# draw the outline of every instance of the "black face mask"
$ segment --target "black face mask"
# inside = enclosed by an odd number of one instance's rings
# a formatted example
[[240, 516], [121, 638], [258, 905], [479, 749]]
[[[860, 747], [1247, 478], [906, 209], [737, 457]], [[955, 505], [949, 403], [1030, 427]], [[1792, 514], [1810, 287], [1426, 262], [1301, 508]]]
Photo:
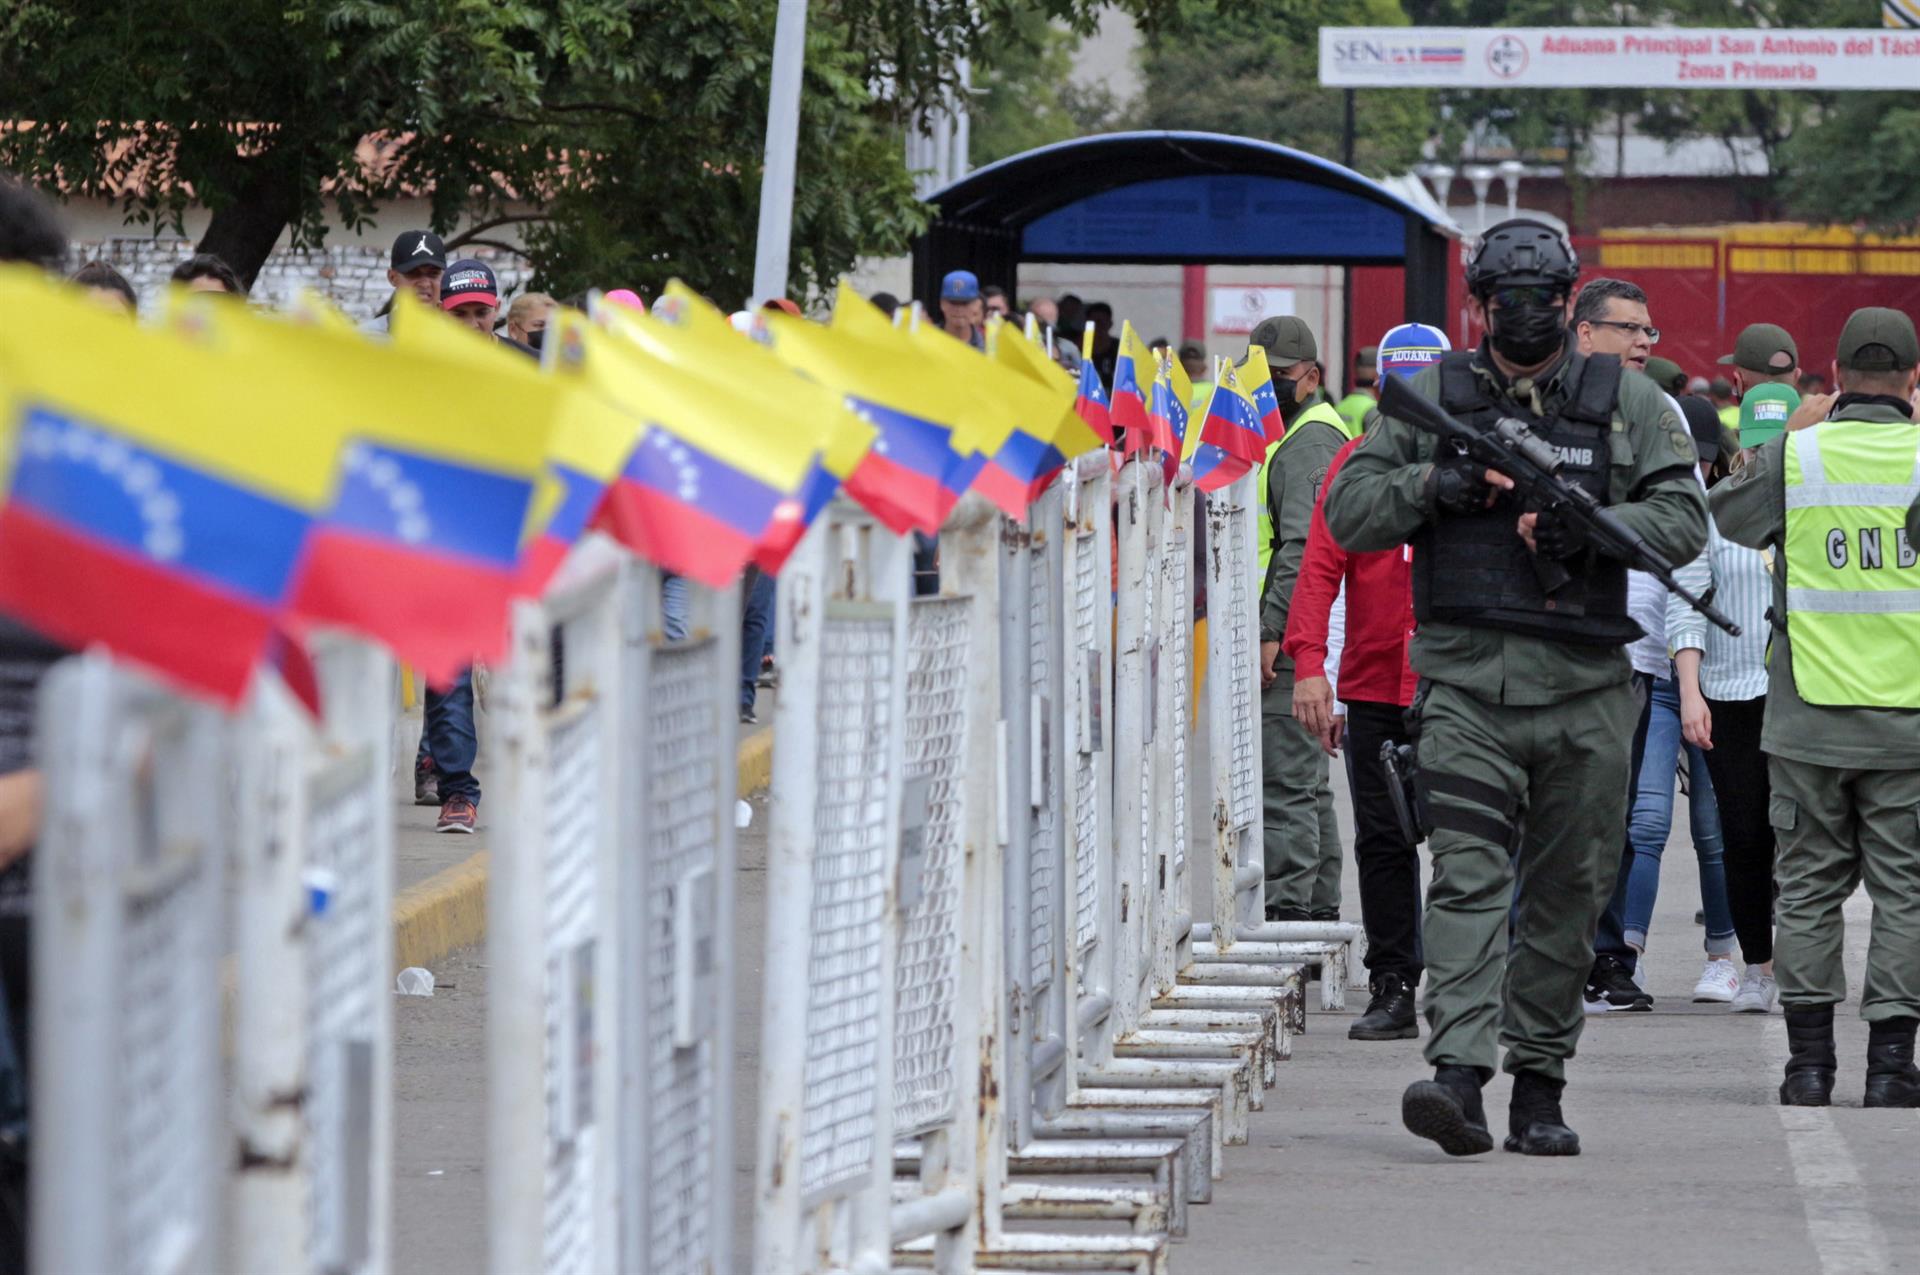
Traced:
[[1275, 376], [1271, 378], [1274, 391], [1277, 397], [1283, 423], [1290, 424], [1306, 405], [1298, 399], [1298, 382], [1295, 378]]
[[1560, 350], [1565, 342], [1564, 308], [1557, 305], [1528, 305], [1489, 311], [1490, 341], [1495, 351], [1518, 367], [1531, 367], [1544, 362]]

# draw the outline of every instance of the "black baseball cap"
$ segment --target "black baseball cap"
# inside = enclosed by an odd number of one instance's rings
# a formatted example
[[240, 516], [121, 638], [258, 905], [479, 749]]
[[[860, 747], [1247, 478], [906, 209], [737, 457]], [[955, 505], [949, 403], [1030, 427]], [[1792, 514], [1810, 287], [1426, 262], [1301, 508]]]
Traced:
[[445, 270], [448, 262], [445, 246], [440, 237], [430, 231], [410, 230], [401, 233], [394, 242], [391, 255], [391, 268], [403, 274], [426, 264]]
[[477, 259], [468, 258], [454, 261], [448, 267], [441, 281], [441, 303], [443, 310], [450, 310], [459, 305], [477, 302], [496, 307], [499, 302], [499, 290], [495, 273], [487, 264]]
[[1677, 400], [1696, 447], [1696, 453], [1701, 461], [1710, 463], [1716, 460], [1720, 453], [1721, 425], [1717, 412], [1708, 400], [1695, 396], [1685, 396]]
[[1836, 360], [1841, 367], [1859, 371], [1904, 371], [1920, 364], [1920, 345], [1913, 322], [1901, 311], [1880, 307], [1864, 307], [1853, 312], [1844, 326], [1839, 339]]

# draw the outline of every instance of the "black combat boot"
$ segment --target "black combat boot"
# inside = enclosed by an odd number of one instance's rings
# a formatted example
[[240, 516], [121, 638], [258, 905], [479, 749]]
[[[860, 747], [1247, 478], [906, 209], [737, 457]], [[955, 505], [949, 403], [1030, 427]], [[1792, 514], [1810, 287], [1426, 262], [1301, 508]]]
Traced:
[[1279, 906], [1268, 903], [1265, 907], [1265, 919], [1269, 922], [1304, 922], [1310, 919], [1307, 909]]
[[1414, 1039], [1418, 1037], [1413, 988], [1401, 974], [1389, 971], [1374, 976], [1370, 981], [1371, 1000], [1366, 1010], [1349, 1028], [1349, 1038], [1353, 1040], [1376, 1041]]
[[1340, 910], [1338, 907], [1315, 910], [1309, 913], [1308, 919], [1317, 923], [1337, 923], [1340, 919]]
[[1515, 1072], [1510, 1100], [1509, 1134], [1504, 1143], [1505, 1150], [1532, 1156], [1574, 1156], [1580, 1153], [1579, 1136], [1564, 1123], [1560, 1101], [1566, 1083], [1531, 1071]]
[[1837, 1067], [1833, 1033], [1833, 1005], [1814, 1008], [1787, 1008], [1784, 1013], [1790, 1048], [1790, 1055], [1779, 1091], [1781, 1105], [1829, 1107]]
[[1920, 1107], [1920, 1068], [1915, 1065], [1916, 1028], [1920, 1026], [1920, 1019], [1901, 1018], [1870, 1023], [1869, 1031], [1864, 1107], [1905, 1108]]
[[1437, 1143], [1447, 1154], [1460, 1156], [1490, 1152], [1494, 1143], [1485, 1118], [1481, 1089], [1488, 1077], [1477, 1068], [1445, 1064], [1437, 1066], [1434, 1079], [1415, 1082], [1404, 1091], [1402, 1106], [1403, 1123], [1409, 1131]]

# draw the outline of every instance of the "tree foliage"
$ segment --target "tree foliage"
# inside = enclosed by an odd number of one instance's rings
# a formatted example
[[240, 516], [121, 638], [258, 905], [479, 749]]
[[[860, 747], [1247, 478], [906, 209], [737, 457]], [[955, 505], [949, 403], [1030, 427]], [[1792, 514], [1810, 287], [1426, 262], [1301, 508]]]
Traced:
[[[1406, 18], [1397, 0], [1363, 0], [1351, 5], [1321, 0], [1265, 0], [1203, 8], [1196, 0], [1188, 0], [1180, 15], [1149, 37], [1143, 58], [1144, 89], [1129, 118], [1138, 127], [1206, 130], [1271, 140], [1333, 158], [1341, 157], [1344, 122], [1343, 92], [1318, 85], [1317, 32], [1321, 25], [1405, 25]], [[1355, 166], [1366, 172], [1399, 173], [1416, 161], [1431, 124], [1428, 94], [1419, 90], [1362, 91], [1356, 92]]]
[[[284, 233], [303, 246], [321, 242], [330, 216], [358, 226], [403, 192], [430, 192], [433, 224], [444, 231], [469, 218], [488, 225], [531, 203], [539, 211], [524, 232], [540, 278], [558, 290], [588, 282], [654, 288], [675, 273], [725, 299], [744, 295], [751, 274], [775, 7], [769, 0], [140, 0], [17, 0], [0, 8], [0, 105], [16, 126], [0, 131], [0, 166], [64, 191], [115, 197], [133, 222], [178, 228], [196, 203], [213, 211], [201, 248], [223, 254], [250, 280]], [[898, 138], [903, 120], [953, 87], [958, 59], [1027, 42], [1017, 19], [1031, 11], [1078, 30], [1091, 28], [1096, 0], [814, 0], [810, 6], [791, 278], [796, 296], [818, 290], [862, 254], [900, 252], [922, 223]], [[1141, 13], [1170, 0], [1130, 0]]]

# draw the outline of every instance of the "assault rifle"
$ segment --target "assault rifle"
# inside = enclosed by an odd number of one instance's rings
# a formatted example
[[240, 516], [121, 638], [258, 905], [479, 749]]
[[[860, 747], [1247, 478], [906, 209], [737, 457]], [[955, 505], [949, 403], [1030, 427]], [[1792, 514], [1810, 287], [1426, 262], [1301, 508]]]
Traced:
[[[1513, 495], [1527, 510], [1552, 513], [1572, 524], [1587, 545], [1651, 576], [1712, 623], [1733, 636], [1740, 636], [1741, 627], [1703, 598], [1694, 595], [1675, 580], [1671, 564], [1583, 488], [1561, 477], [1562, 458], [1557, 451], [1516, 418], [1502, 418], [1489, 430], [1482, 431], [1457, 420], [1438, 405], [1413, 391], [1401, 377], [1387, 376], [1381, 389], [1379, 410], [1449, 444], [1474, 461], [1513, 480]], [[1550, 594], [1569, 578], [1564, 569], [1539, 558], [1543, 586]], [[1547, 572], [1554, 572], [1558, 583], [1550, 583]]]

